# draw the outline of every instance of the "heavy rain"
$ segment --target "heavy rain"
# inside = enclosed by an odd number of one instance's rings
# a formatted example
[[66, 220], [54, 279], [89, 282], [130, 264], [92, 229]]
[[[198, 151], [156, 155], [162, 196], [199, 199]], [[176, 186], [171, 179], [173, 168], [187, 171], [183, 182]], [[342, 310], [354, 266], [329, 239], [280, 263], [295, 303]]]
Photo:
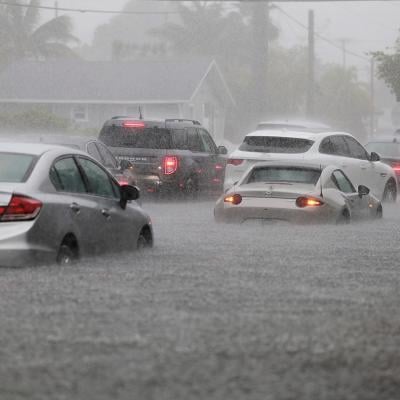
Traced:
[[391, 400], [400, 398], [399, 232], [400, 212], [397, 196], [400, 179], [400, 70], [399, 1], [314, 1], [0, 0], [0, 305], [2, 320], [0, 331], [0, 399], [152, 399]]

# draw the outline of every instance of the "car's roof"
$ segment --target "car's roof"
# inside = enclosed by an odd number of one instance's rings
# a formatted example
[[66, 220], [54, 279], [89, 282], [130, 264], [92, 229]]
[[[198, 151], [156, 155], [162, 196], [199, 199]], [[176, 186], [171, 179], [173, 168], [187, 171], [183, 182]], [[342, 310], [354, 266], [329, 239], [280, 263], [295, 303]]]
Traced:
[[283, 137], [303, 139], [314, 140], [328, 136], [335, 135], [343, 135], [352, 136], [348, 133], [344, 132], [329, 131], [323, 130], [306, 130], [284, 129], [260, 129], [262, 130], [257, 130], [250, 133], [245, 136], [266, 136]]
[[305, 160], [300, 160], [290, 161], [286, 160], [284, 161], [270, 160], [272, 161], [268, 161], [258, 162], [252, 165], [249, 169], [253, 169], [261, 167], [271, 167], [273, 166], [284, 167], [293, 168], [291, 167], [298, 168], [323, 169], [329, 166], [330, 165], [312, 162]]
[[329, 126], [323, 123], [316, 121], [305, 120], [297, 119], [278, 119], [274, 120], [262, 121], [258, 123], [257, 129], [283, 129], [281, 128], [300, 130], [332, 130]]
[[[45, 153], [51, 151], [57, 151], [57, 150], [61, 153], [65, 153], [67, 154], [71, 152], [71, 150], [65, 147], [57, 145], [27, 142], [4, 142], [0, 144], [0, 152], [28, 154], [36, 156], [40, 156]], [[74, 150], [74, 153], [81, 154], [87, 154], [79, 150]]]
[[0, 135], [0, 142], [23, 142], [52, 144], [69, 145], [74, 145], [82, 146], [91, 141], [98, 141], [97, 137], [85, 136], [70, 135], [60, 134], [16, 134], [12, 135]]

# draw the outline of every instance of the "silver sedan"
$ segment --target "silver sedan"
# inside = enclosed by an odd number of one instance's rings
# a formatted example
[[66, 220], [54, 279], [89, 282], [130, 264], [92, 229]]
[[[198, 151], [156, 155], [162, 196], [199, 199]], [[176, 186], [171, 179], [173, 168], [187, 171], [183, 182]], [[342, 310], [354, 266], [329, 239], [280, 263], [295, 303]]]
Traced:
[[382, 217], [382, 206], [380, 201], [372, 195], [367, 187], [360, 185], [357, 190], [342, 170], [334, 166], [328, 166], [323, 168], [319, 165], [300, 163], [271, 162], [255, 165], [246, 172], [241, 180], [219, 198], [214, 209], [214, 214], [216, 222], [243, 222], [251, 220], [265, 221], [283, 221], [299, 223], [333, 222], [346, 223], [357, 219]]
[[135, 200], [139, 197], [139, 190], [132, 186], [120, 186], [113, 176], [95, 160], [86, 153], [59, 146], [39, 144], [15, 143], [1, 143], [0, 148], [0, 266], [19, 266], [50, 262], [69, 263], [80, 257], [108, 252], [128, 251], [140, 247], [150, 247], [153, 243], [153, 232], [150, 218]]

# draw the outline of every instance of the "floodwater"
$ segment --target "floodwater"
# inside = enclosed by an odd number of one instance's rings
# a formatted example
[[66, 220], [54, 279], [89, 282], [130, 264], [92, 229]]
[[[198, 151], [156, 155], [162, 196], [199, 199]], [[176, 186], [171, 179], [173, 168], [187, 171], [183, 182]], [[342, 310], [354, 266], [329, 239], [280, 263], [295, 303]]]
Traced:
[[230, 399], [305, 399], [347, 399], [380, 400], [400, 398], [400, 311], [399, 239], [400, 205], [387, 206], [384, 220], [343, 226], [252, 226], [218, 225], [213, 222], [212, 201], [152, 203], [143, 202], [152, 217], [155, 234], [155, 248], [141, 253], [118, 254], [85, 261], [74, 267], [47, 267], [0, 270], [0, 299], [2, 323], [0, 329], [0, 399]]

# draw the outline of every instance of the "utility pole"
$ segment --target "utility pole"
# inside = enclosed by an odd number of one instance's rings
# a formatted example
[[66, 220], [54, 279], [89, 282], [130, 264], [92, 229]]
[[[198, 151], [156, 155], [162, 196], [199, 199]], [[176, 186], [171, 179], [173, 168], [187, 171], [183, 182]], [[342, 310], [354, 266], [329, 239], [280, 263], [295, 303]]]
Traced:
[[59, 17], [58, 16], [58, 1], [55, 1], [54, 10], [55, 8], [55, 18]]
[[254, 97], [254, 118], [263, 118], [268, 112], [268, 85], [267, 81], [268, 59], [269, 6], [269, 2], [257, 2], [252, 5], [253, 10], [252, 17], [254, 49], [252, 63], [252, 71], [253, 79], [252, 90]]
[[314, 115], [314, 99], [315, 77], [315, 50], [314, 17], [314, 11], [309, 9], [308, 16], [308, 74], [307, 93], [307, 97], [306, 112], [307, 118], [312, 118]]
[[375, 75], [375, 62], [374, 57], [371, 57], [370, 64], [370, 96], [371, 100], [370, 113], [370, 135], [373, 136], [375, 131], [375, 79], [374, 81]]
[[343, 69], [346, 69], [347, 64], [346, 55], [346, 45], [347, 39], [341, 39], [342, 49], [342, 65]]

